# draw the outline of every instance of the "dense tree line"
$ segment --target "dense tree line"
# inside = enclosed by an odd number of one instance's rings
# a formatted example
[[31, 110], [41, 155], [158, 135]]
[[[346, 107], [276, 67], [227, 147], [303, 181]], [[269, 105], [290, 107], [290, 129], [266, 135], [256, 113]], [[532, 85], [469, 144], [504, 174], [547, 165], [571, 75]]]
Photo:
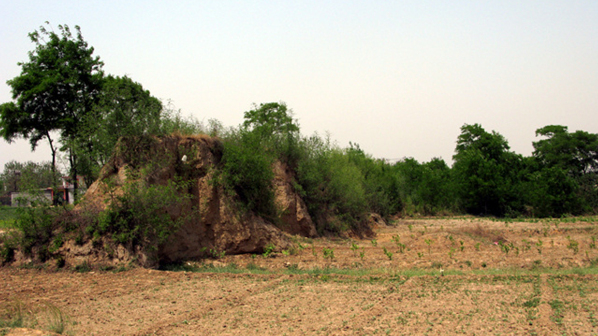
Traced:
[[297, 191], [303, 196], [320, 232], [335, 232], [358, 226], [371, 211], [386, 217], [397, 215], [427, 215], [471, 213], [475, 215], [544, 217], [595, 213], [598, 208], [598, 135], [580, 131], [569, 133], [567, 127], [554, 125], [538, 129], [536, 133], [541, 139], [533, 143], [535, 149], [531, 157], [524, 157], [511, 151], [506, 138], [495, 132], [488, 132], [478, 124], [462, 126], [457, 142], [452, 167], [438, 157], [422, 164], [409, 157], [393, 164], [369, 156], [355, 143], [345, 149], [333, 144], [329, 138], [316, 135], [301, 136], [299, 126], [283, 103], [269, 103], [256, 106], [245, 114], [245, 123], [226, 137], [224, 157], [224, 175], [229, 186], [234, 188], [249, 208], [273, 216], [271, 181], [272, 177], [271, 166], [276, 159], [285, 162], [295, 171]]

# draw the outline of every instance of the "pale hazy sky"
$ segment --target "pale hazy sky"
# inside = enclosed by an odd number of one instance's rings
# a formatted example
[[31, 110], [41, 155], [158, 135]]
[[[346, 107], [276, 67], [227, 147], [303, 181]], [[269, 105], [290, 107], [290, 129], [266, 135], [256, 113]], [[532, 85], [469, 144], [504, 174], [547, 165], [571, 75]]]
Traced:
[[[530, 156], [536, 129], [549, 124], [567, 125], [572, 132], [579, 129], [598, 134], [598, 1], [525, 1], [348, 1], [276, 1], [104, 1], [16, 1], [0, 0], [0, 103], [12, 100], [6, 81], [20, 74], [17, 62], [28, 60], [27, 52], [35, 48], [26, 35], [48, 21], [55, 27], [60, 24], [80, 25], [85, 39], [105, 63], [104, 72], [121, 76], [126, 74], [160, 99], [171, 99], [184, 115], [192, 115], [201, 120], [218, 119], [229, 127], [242, 123], [243, 113], [254, 103], [284, 101], [294, 112], [304, 135], [329, 132], [341, 147], [357, 142], [367, 153], [379, 158], [413, 157], [421, 162], [440, 156], [450, 165], [457, 137], [463, 124], [479, 123], [488, 131], [494, 130], [506, 137], [515, 152]], [[51, 160], [45, 143], [33, 154], [25, 141], [10, 145], [0, 139], [0, 171], [9, 160]]]

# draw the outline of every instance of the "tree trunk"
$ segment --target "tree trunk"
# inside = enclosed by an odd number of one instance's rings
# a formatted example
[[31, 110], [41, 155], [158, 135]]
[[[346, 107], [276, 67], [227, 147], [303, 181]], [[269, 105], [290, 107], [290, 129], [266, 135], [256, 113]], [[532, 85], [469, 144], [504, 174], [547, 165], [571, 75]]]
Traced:
[[56, 184], [56, 149], [53, 145], [53, 141], [48, 131], [46, 131], [46, 136], [49, 142], [50, 148], [51, 148], [52, 160], [52, 174], [54, 182], [53, 184]]
[[72, 148], [70, 148], [69, 151], [69, 158], [71, 169], [71, 177], [73, 185], [73, 204], [77, 198], [78, 183], [77, 178], [77, 157]]

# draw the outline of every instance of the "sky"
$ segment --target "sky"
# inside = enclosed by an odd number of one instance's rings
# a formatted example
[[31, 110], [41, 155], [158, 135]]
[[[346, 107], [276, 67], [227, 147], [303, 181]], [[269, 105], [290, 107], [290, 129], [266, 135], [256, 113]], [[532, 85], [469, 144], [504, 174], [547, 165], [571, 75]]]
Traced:
[[[227, 126], [237, 126], [243, 122], [243, 113], [251, 109], [253, 103], [284, 102], [292, 109], [304, 135], [327, 134], [342, 148], [356, 142], [367, 153], [376, 158], [397, 159], [411, 156], [422, 163], [438, 156], [450, 165], [461, 125], [479, 123], [488, 131], [496, 131], [507, 139], [513, 151], [526, 156], [532, 154], [536, 128], [554, 124], [569, 126], [570, 131], [598, 132], [598, 1], [503, 0], [497, 1], [353, 1], [349, 0], [187, 1], [75, 1], [29, 0], [25, 1], [0, 1], [0, 103], [12, 101], [12, 93], [6, 81], [20, 74], [19, 62], [28, 61], [28, 54], [34, 47], [27, 35], [48, 21], [57, 33], [59, 24], [80, 25], [84, 38], [103, 62], [106, 74], [130, 77], [163, 101], [171, 101], [183, 115], [191, 115], [200, 120], [217, 119]], [[33, 154], [26, 139], [8, 144], [0, 139], [0, 172], [8, 161], [51, 160], [49, 147], [43, 141]]]

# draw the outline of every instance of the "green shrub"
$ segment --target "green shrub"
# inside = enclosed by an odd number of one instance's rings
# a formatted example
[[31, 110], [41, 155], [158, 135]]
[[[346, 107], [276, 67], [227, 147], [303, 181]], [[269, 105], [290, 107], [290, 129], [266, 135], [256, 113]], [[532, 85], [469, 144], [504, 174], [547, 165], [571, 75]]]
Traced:
[[352, 162], [346, 152], [330, 144], [328, 140], [315, 136], [303, 139], [301, 143], [301, 154], [298, 161], [297, 172], [297, 179], [299, 190], [305, 201], [311, 216], [315, 219], [317, 229], [319, 233], [330, 232], [337, 233], [352, 228], [357, 229], [368, 211], [368, 198], [366, 192], [364, 175], [357, 165]]
[[123, 187], [124, 193], [116, 197], [104, 212], [100, 214], [98, 220], [91, 229], [85, 230], [96, 235], [108, 234], [118, 243], [136, 246], [140, 246], [153, 250], [157, 249], [158, 245], [164, 243], [192, 214], [183, 215], [183, 208], [191, 206], [189, 201], [190, 195], [184, 191], [188, 187], [186, 182], [176, 182], [171, 180], [165, 185], [147, 185], [142, 181], [130, 182]]
[[15, 250], [17, 249], [18, 245], [18, 237], [13, 233], [11, 234], [6, 234], [0, 237], [0, 265], [11, 262], [14, 258], [15, 254]]
[[390, 165], [382, 160], [377, 160], [368, 155], [356, 144], [350, 143], [350, 147], [345, 150], [347, 156], [350, 162], [360, 169], [363, 179], [363, 185], [368, 211], [378, 214], [386, 218], [401, 211], [402, 207], [399, 190], [395, 173]]
[[57, 219], [68, 210], [63, 207], [36, 206], [38, 207], [27, 207], [19, 208], [19, 215], [14, 225], [18, 230], [20, 239], [19, 244], [25, 253], [31, 253], [34, 246], [38, 248], [38, 257], [43, 261], [47, 260], [50, 255], [48, 249], [54, 235], [54, 231], [60, 228], [60, 223]]
[[230, 135], [224, 142], [224, 149], [220, 174], [217, 179], [227, 189], [237, 194], [241, 202], [247, 210], [255, 212], [269, 219], [273, 219], [277, 216], [274, 201], [274, 191], [272, 185], [274, 174], [272, 170], [272, 165], [274, 161], [274, 157], [270, 155], [261, 147], [260, 138], [257, 134], [241, 130]]

